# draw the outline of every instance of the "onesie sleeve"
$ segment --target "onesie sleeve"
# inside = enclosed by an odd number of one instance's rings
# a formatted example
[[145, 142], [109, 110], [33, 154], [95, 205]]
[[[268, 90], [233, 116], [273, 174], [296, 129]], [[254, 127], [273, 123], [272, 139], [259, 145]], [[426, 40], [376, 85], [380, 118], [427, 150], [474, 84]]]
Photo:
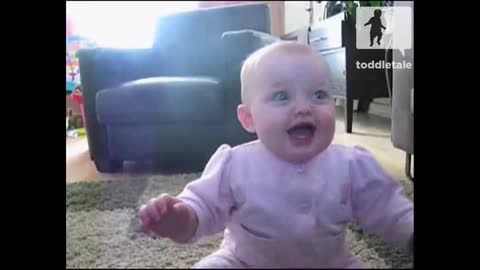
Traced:
[[218, 233], [225, 229], [226, 223], [229, 218], [231, 210], [234, 205], [234, 201], [229, 181], [229, 177], [231, 154], [231, 147], [225, 144], [220, 146], [210, 159], [207, 164], [200, 178], [189, 183], [177, 197], [193, 209], [196, 215], [198, 223], [196, 231], [188, 243], [192, 243], [198, 241], [201, 237]]
[[410, 249], [410, 241], [413, 236], [414, 229], [413, 222], [413, 203], [404, 195], [404, 191], [401, 185], [387, 174], [369, 152], [363, 148], [359, 147], [354, 147], [350, 167], [350, 175], [352, 183], [352, 210], [354, 218], [358, 221], [361, 227], [368, 233], [375, 234], [382, 238], [388, 242], [397, 244], [406, 249]]

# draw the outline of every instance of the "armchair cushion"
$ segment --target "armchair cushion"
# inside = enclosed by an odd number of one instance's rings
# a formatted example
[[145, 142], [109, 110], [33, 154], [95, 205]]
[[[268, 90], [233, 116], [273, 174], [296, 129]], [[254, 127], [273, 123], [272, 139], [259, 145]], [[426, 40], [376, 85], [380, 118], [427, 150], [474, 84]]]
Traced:
[[209, 77], [153, 77], [151, 78], [141, 79], [125, 83], [117, 87], [102, 90], [96, 94], [96, 107], [98, 122], [105, 124], [144, 124], [148, 123], [157, 124], [161, 123], [165, 124], [170, 123], [192, 122], [201, 123], [222, 123], [224, 110], [224, 98], [220, 83], [217, 79]]

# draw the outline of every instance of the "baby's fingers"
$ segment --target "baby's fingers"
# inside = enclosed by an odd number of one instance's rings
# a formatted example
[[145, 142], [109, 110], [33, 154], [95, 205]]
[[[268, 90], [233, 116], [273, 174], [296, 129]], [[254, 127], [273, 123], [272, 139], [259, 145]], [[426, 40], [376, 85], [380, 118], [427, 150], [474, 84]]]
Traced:
[[151, 222], [146, 210], [147, 206], [148, 205], [142, 205], [139, 211], [140, 222], [139, 226], [139, 230], [142, 232], [146, 232], [148, 231], [150, 226], [150, 222]]
[[167, 200], [163, 198], [159, 198], [152, 203], [152, 207], [154, 207], [157, 213], [158, 220], [160, 220], [165, 214], [167, 212], [168, 204]]
[[164, 204], [163, 200], [159, 198], [154, 198], [149, 201], [144, 209], [145, 214], [148, 218], [150, 222], [158, 222], [163, 214], [164, 210], [162, 204]]

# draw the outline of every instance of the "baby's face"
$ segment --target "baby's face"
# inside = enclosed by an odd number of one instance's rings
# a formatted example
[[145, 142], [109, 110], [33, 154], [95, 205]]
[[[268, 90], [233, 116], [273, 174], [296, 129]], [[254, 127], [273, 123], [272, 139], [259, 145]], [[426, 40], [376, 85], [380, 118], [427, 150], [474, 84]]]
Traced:
[[248, 105], [252, 120], [252, 126], [260, 141], [271, 151], [282, 159], [293, 162], [304, 162], [310, 159], [327, 148], [332, 141], [335, 129], [335, 112], [334, 103], [329, 91], [327, 70], [324, 62], [308, 53], [302, 52], [287, 52], [282, 51], [269, 54], [263, 58], [255, 71], [255, 80], [251, 85], [254, 91]]

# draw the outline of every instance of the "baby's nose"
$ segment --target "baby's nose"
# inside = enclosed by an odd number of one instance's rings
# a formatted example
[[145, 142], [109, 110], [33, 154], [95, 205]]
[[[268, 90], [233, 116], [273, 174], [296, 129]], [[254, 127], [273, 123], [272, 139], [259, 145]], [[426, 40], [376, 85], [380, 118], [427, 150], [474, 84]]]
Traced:
[[307, 101], [300, 100], [302, 101], [296, 101], [295, 111], [295, 115], [310, 115], [312, 112], [311, 104]]

